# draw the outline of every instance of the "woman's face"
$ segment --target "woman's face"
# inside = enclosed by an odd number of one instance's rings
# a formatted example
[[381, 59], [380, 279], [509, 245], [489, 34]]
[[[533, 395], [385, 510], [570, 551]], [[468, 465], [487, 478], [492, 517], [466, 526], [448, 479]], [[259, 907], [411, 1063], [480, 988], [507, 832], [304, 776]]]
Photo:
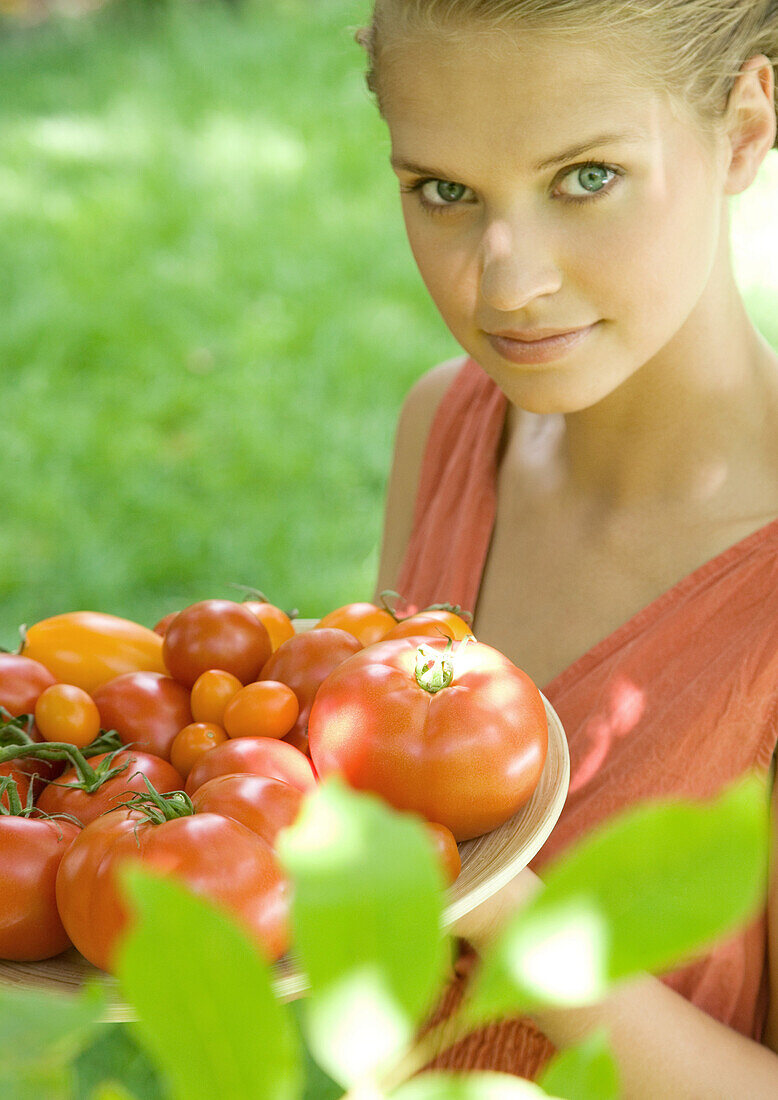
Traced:
[[[631, 81], [627, 55], [619, 61], [592, 45], [563, 46], [536, 32], [511, 35], [464, 31], [453, 37], [423, 33], [408, 35], [380, 55], [379, 94], [391, 137], [393, 163], [401, 185], [403, 211], [409, 240], [424, 282], [453, 335], [517, 405], [535, 412], [570, 412], [594, 405], [661, 352], [702, 304], [721, 243], [724, 160], [701, 142], [691, 124], [675, 117], [663, 95]], [[532, 345], [517, 338], [544, 329], [565, 332], [581, 328], [577, 340]]]

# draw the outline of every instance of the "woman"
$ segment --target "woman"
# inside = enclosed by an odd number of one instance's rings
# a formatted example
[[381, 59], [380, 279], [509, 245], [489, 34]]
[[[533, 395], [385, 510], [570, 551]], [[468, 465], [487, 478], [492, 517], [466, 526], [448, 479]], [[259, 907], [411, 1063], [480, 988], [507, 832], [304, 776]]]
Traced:
[[[377, 590], [396, 588], [414, 605], [449, 599], [473, 610], [475, 635], [505, 652], [541, 686], [563, 719], [571, 748], [571, 787], [565, 810], [534, 868], [631, 803], [660, 795], [709, 796], [750, 769], [768, 775], [778, 733], [778, 357], [750, 322], [735, 282], [728, 240], [728, 198], [747, 189], [776, 139], [775, 65], [778, 60], [778, 6], [758, 0], [716, 4], [710, 0], [568, 0], [378, 0], [371, 25], [358, 35], [370, 57], [369, 82], [389, 129], [408, 236], [420, 273], [444, 320], [467, 354], [425, 374], [405, 399], [397, 434]], [[628, 1097], [778, 1096], [778, 980], [778, 887], [772, 877], [765, 917], [680, 972], [634, 983], [600, 1005], [495, 1025], [453, 1047], [437, 1065], [501, 1069], [533, 1077], [552, 1052], [605, 1023]], [[539, 883], [530, 870], [459, 928], [478, 946]], [[446, 1014], [462, 991], [455, 985], [441, 1009]]]

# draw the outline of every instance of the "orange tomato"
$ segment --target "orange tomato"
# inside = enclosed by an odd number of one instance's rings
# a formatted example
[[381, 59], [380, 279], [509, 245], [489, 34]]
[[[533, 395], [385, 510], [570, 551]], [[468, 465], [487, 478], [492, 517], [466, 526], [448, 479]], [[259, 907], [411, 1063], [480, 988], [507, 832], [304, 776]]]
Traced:
[[461, 868], [461, 859], [457, 843], [452, 832], [445, 825], [435, 822], [425, 821], [424, 826], [432, 842], [436, 857], [443, 872], [446, 884], [451, 885], [459, 875]]
[[292, 637], [295, 633], [294, 627], [291, 618], [281, 609], [271, 603], [254, 600], [248, 600], [243, 603], [264, 625], [270, 637], [273, 653], [285, 641]]
[[450, 611], [439, 609], [433, 609], [419, 612], [401, 620], [385, 636], [386, 640], [409, 637], [424, 636], [440, 639], [447, 636], [456, 642], [466, 636], [472, 636], [472, 631], [468, 623], [459, 615]]
[[397, 625], [397, 621], [389, 611], [368, 602], [354, 602], [335, 609], [324, 616], [316, 625], [314, 629], [332, 627], [346, 630], [359, 640], [365, 647], [383, 639]]
[[282, 738], [293, 728], [299, 713], [299, 703], [295, 692], [284, 683], [272, 680], [264, 680], [246, 685], [228, 703], [224, 711], [223, 725], [230, 738], [245, 737], [259, 737]]
[[190, 697], [190, 706], [194, 722], [214, 723], [222, 726], [225, 708], [230, 701], [243, 687], [241, 681], [229, 672], [219, 669], [212, 669], [204, 672], [199, 676], [192, 687]]
[[163, 639], [159, 634], [137, 623], [100, 612], [81, 611], [62, 614], [40, 621], [29, 628], [21, 651], [23, 655], [41, 663], [60, 681], [78, 686], [90, 694], [105, 682], [127, 672], [150, 671], [167, 674], [162, 655]]
[[178, 733], [173, 741], [170, 752], [170, 763], [185, 779], [194, 765], [203, 754], [228, 740], [227, 734], [223, 728], [215, 723], [199, 722], [193, 722], [184, 727]]
[[100, 715], [97, 705], [88, 693], [79, 687], [65, 683], [58, 683], [50, 686], [41, 693], [36, 702], [34, 712], [36, 726], [45, 741], [67, 742], [81, 749], [87, 746], [98, 736], [100, 729]]

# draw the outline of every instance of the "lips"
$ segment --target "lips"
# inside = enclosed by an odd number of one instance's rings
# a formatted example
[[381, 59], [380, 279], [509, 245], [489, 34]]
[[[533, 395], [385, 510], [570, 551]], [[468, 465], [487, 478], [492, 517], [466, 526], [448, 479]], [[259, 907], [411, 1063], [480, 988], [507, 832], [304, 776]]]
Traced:
[[590, 329], [592, 325], [572, 326], [561, 328], [544, 328], [517, 330], [503, 330], [486, 334], [494, 336], [528, 343], [558, 336], [568, 335]]
[[540, 364], [552, 362], [562, 358], [573, 348], [588, 338], [599, 323], [575, 329], [544, 329], [504, 330], [498, 333], [484, 333], [489, 343], [501, 358], [517, 364]]

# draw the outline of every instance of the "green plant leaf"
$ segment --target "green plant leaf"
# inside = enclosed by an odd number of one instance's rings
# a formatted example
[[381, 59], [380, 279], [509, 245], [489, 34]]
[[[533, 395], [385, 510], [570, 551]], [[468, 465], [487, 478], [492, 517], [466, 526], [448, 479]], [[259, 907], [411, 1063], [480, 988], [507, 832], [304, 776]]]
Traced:
[[329, 778], [306, 801], [297, 822], [279, 836], [278, 853], [294, 882], [293, 920], [294, 942], [312, 990], [303, 1007], [303, 1026], [313, 1055], [330, 1075], [345, 1086], [354, 1083], [407, 1045], [442, 985], [450, 949], [440, 929], [444, 890], [442, 874], [419, 818], [396, 812], [375, 796], [349, 790], [339, 779]]
[[119, 950], [118, 974], [123, 993], [138, 1013], [137, 1036], [169, 1080], [173, 1094], [181, 1100], [246, 1100], [298, 1100], [302, 1090], [301, 1058], [295, 1025], [288, 1008], [274, 997], [271, 970], [246, 935], [227, 914], [174, 881], [162, 879], [136, 867], [126, 868], [124, 881], [139, 919]]
[[618, 1069], [609, 1046], [606, 1031], [598, 1029], [580, 1043], [559, 1053], [551, 1060], [538, 1080], [538, 1084], [550, 1095], [564, 1097], [568, 1100], [619, 1100], [620, 1094]]
[[100, 986], [92, 985], [76, 996], [0, 986], [0, 1096], [12, 1097], [16, 1100], [39, 1100], [44, 1096], [49, 1100], [68, 1099], [72, 1093], [73, 1075], [70, 1065], [77, 1052], [87, 1043], [96, 1030], [104, 1011], [105, 999]]
[[643, 805], [602, 826], [542, 874], [545, 887], [486, 950], [463, 1014], [468, 1026], [543, 1004], [581, 1004], [598, 1000], [617, 981], [643, 971], [659, 972], [680, 964], [750, 918], [764, 899], [767, 859], [767, 799], [764, 784], [752, 776], [730, 788], [717, 799], [701, 803], [677, 801]]
[[430, 1071], [419, 1075], [391, 1093], [391, 1100], [545, 1100], [549, 1094], [533, 1083], [509, 1074], [494, 1072], [468, 1072]]

